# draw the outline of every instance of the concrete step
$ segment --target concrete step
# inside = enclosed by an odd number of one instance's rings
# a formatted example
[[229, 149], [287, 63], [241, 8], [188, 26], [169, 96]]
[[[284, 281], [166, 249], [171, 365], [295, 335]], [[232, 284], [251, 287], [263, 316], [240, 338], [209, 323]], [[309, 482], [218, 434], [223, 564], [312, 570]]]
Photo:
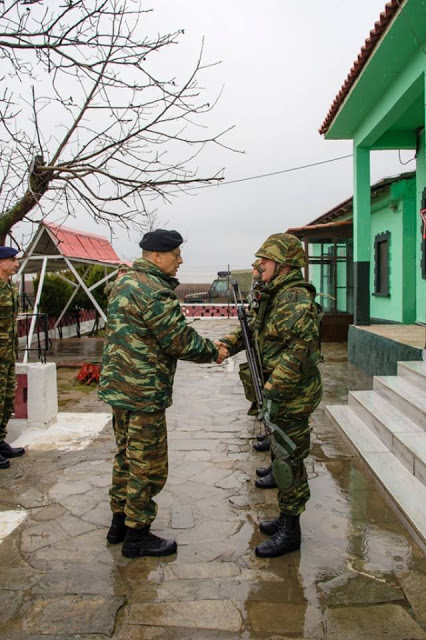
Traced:
[[426, 392], [426, 362], [420, 361], [408, 361], [406, 362], [398, 362], [398, 376], [402, 377], [418, 387], [423, 391]]
[[395, 408], [384, 398], [376, 392], [367, 390], [368, 391], [354, 391], [349, 393], [348, 404], [352, 410], [372, 431], [411, 473], [417, 477], [426, 486], [426, 432], [411, 420]]
[[414, 531], [419, 537], [423, 544], [426, 544], [426, 510], [424, 506], [426, 502], [426, 486], [416, 477], [409, 472], [406, 468], [385, 445], [353, 411], [349, 406], [327, 405], [325, 410], [330, 419], [341, 431], [355, 448], [362, 459], [367, 465]]
[[407, 380], [398, 376], [375, 376], [373, 379], [373, 389], [383, 397], [387, 399], [395, 408], [409, 418], [424, 430], [426, 431], [426, 395], [421, 393], [418, 387]]

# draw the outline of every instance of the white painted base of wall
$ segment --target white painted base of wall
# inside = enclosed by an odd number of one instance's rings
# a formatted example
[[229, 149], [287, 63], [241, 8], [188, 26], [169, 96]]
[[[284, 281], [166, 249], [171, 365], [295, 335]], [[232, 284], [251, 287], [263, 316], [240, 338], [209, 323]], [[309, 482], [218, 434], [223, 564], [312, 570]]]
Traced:
[[28, 419], [23, 421], [29, 427], [43, 428], [50, 424], [56, 419], [58, 412], [56, 363], [30, 363], [24, 364], [20, 363], [16, 363], [16, 374], [27, 374], [28, 390], [27, 397]]

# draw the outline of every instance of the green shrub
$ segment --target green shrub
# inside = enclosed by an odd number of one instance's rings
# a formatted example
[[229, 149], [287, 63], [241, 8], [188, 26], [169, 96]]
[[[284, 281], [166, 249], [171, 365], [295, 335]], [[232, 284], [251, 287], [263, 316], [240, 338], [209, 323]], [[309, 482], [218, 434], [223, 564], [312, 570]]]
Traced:
[[[40, 311], [47, 314], [51, 317], [58, 317], [63, 310], [73, 291], [74, 287], [56, 274], [46, 274], [40, 301]], [[74, 298], [69, 308], [70, 312], [77, 307], [88, 310], [93, 308], [93, 303], [81, 288]], [[93, 265], [84, 279], [85, 283], [89, 288], [104, 276], [105, 271], [103, 266]], [[92, 294], [101, 308], [106, 311], [107, 305], [107, 297], [104, 291], [106, 282], [92, 291]], [[76, 278], [68, 271], [62, 274], [70, 280], [76, 282]], [[83, 277], [86, 267], [77, 267], [80, 276]], [[37, 291], [39, 280], [39, 275], [34, 280], [34, 291]], [[107, 268], [109, 272], [113, 268]]]

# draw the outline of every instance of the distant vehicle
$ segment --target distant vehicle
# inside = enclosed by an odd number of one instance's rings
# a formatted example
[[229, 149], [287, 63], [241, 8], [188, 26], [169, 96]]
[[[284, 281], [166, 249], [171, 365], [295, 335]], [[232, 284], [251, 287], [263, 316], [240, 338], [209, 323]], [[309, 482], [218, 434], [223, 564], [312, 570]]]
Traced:
[[215, 304], [232, 302], [233, 300], [231, 289], [231, 282], [235, 279], [238, 283], [244, 299], [246, 298], [251, 288], [252, 278], [252, 269], [240, 269], [242, 270], [223, 271], [219, 271], [216, 278], [215, 278], [207, 291], [188, 294], [184, 296], [184, 304], [199, 303], [210, 303]]

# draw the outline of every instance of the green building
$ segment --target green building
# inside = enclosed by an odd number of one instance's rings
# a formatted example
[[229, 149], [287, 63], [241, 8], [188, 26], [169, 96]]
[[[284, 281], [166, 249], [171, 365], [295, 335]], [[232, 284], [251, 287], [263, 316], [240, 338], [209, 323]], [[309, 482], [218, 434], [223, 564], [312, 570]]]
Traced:
[[[426, 513], [423, 507], [426, 499], [426, 362], [421, 362], [425, 339], [426, 274], [424, 226], [420, 213], [426, 206], [426, 135], [425, 131], [426, 61], [426, 0], [390, 0], [376, 23], [331, 107], [319, 131], [328, 139], [348, 139], [353, 141], [354, 166], [353, 229], [353, 323], [348, 329], [348, 360], [373, 376], [371, 388], [349, 391], [347, 405], [327, 405], [324, 412], [352, 444], [358, 456], [371, 470], [371, 481], [379, 483], [393, 503], [394, 511], [398, 513], [421, 548], [426, 550]], [[415, 173], [383, 181], [370, 188], [370, 156], [372, 150], [395, 150], [410, 149], [417, 160]]]
[[[426, 243], [420, 210], [426, 208], [426, 134], [425, 129], [426, 107], [426, 0], [393, 0], [387, 4], [330, 108], [320, 130], [327, 140], [349, 139], [353, 141], [354, 164], [353, 231], [353, 282], [348, 275], [348, 285], [353, 287], [353, 321], [356, 326], [369, 326], [373, 322], [390, 322], [416, 326], [426, 324]], [[391, 183], [388, 189], [372, 198], [370, 182], [370, 155], [372, 150], [396, 150], [411, 149], [416, 156], [416, 170], [413, 177], [406, 177]]]
[[[409, 172], [397, 176], [383, 179], [372, 186], [369, 224], [372, 241], [370, 247], [370, 317], [371, 323], [403, 323], [410, 324], [416, 322], [415, 261], [418, 214], [416, 210], [416, 172]], [[353, 269], [353, 198], [351, 197], [302, 227], [289, 229], [289, 231], [304, 240], [309, 258], [308, 278], [320, 294], [322, 307], [327, 314], [346, 315], [349, 324], [353, 322], [354, 302]], [[386, 245], [386, 253], [382, 250]]]
[[[426, 6], [424, 0], [395, 0], [387, 5], [332, 105], [320, 131], [327, 139], [352, 139], [354, 148], [354, 206], [353, 225], [354, 247], [354, 320], [357, 325], [370, 324], [372, 313], [372, 293], [376, 295], [375, 313], [387, 313], [389, 318], [402, 322], [424, 322], [426, 301], [425, 242], [423, 236], [423, 224], [419, 215], [415, 221], [408, 215], [403, 226], [404, 239], [410, 244], [414, 240], [414, 260], [401, 263], [401, 279], [411, 291], [407, 293], [402, 316], [390, 310], [394, 302], [386, 286], [386, 273], [373, 275], [372, 246], [376, 245], [382, 264], [388, 261], [396, 270], [397, 266], [391, 255], [396, 233], [379, 225], [379, 216], [375, 228], [369, 223], [372, 209], [370, 194], [370, 154], [371, 150], [410, 149], [416, 154], [415, 190], [416, 196], [415, 210], [419, 212], [422, 207], [421, 202], [426, 186], [425, 101], [426, 73]], [[391, 224], [391, 216], [384, 214], [383, 224]], [[383, 238], [376, 232], [382, 228]]]

